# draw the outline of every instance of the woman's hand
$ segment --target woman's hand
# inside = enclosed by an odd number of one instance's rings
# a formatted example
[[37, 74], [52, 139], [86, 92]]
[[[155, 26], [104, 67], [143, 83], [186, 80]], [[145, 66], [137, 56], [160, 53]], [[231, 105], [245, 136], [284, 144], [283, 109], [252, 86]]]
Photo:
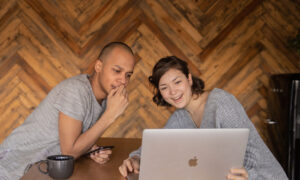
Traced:
[[[112, 151], [108, 149], [104, 150], [102, 150], [95, 152], [90, 155], [91, 160], [92, 159], [96, 162], [100, 164], [103, 164], [107, 162], [108, 160], [109, 162], [109, 158], [112, 153]], [[97, 149], [99, 147], [96, 145], [94, 145], [91, 150]]]
[[246, 169], [245, 168], [242, 168], [238, 169], [231, 169], [228, 175], [227, 174], [227, 179], [232, 180], [248, 180], [248, 173]]
[[134, 173], [138, 174], [139, 172], [140, 162], [140, 158], [138, 157], [129, 157], [128, 159], [124, 160], [122, 165], [119, 168], [119, 170], [123, 177], [126, 177], [128, 174], [128, 172]]

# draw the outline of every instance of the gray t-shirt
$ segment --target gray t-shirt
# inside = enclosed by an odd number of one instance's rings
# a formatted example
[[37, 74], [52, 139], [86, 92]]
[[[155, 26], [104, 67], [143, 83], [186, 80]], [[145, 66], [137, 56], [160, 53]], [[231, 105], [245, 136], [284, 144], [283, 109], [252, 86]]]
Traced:
[[91, 85], [86, 74], [82, 74], [65, 80], [60, 83], [54, 88], [50, 92], [34, 111], [29, 115], [22, 125], [13, 130], [13, 131], [4, 141], [0, 146], [0, 180], [13, 179], [13, 180], [18, 179], [22, 176], [27, 165], [44, 159], [50, 155], [60, 154], [60, 145], [58, 127], [59, 111], [83, 123], [82, 133], [89, 129], [101, 116], [105, 109], [106, 104], [104, 100], [100, 106], [93, 93]]
[[[228, 93], [223, 90], [215, 88], [210, 93], [207, 100], [204, 111], [203, 118], [201, 123], [200, 128], [248, 128], [250, 132], [244, 160], [244, 167], [248, 172], [250, 180], [288, 180], [287, 176], [278, 162], [262, 140], [251, 121], [248, 117], [242, 106], [234, 96]], [[191, 118], [189, 113], [184, 109], [179, 109], [172, 114], [164, 128], [170, 129], [175, 128], [197, 128], [194, 122]], [[131, 153], [130, 156], [140, 156], [141, 148]]]

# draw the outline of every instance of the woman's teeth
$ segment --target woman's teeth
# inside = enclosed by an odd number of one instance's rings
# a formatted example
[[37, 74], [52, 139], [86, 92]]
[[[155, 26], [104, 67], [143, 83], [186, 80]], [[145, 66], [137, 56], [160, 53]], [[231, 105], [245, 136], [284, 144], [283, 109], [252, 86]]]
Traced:
[[178, 96], [180, 97], [173, 98], [174, 101], [177, 101], [181, 99], [182, 95]]

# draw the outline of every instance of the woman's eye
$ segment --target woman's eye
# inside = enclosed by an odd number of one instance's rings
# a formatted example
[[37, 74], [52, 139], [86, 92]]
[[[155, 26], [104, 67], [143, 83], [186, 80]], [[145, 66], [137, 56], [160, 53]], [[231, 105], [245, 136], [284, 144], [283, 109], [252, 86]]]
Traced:
[[176, 81], [175, 84], [180, 84], [182, 82], [180, 81]]
[[162, 87], [161, 89], [160, 87], [160, 91], [166, 90], [166, 87]]

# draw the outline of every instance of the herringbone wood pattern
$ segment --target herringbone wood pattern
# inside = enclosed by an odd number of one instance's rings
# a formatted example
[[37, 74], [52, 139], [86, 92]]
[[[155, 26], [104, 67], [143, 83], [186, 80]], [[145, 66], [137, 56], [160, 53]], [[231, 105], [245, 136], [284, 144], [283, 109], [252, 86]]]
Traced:
[[193, 0], [86, 0], [64, 0], [60, 1], [46, 0], [0, 0], [0, 143], [15, 128], [20, 125], [55, 85], [64, 79], [80, 73], [91, 73], [94, 61], [103, 45], [111, 41], [124, 41], [132, 47], [138, 61], [131, 83], [128, 88], [130, 95], [130, 105], [123, 116], [118, 119], [102, 136], [117, 137], [141, 137], [141, 133], [144, 128], [158, 128], [163, 126], [173, 110], [159, 107], [151, 103], [152, 91], [147, 79], [154, 64], [159, 58], [169, 55], [175, 55], [188, 61], [193, 73], [205, 80], [207, 89], [215, 87], [223, 88], [236, 96], [245, 108], [247, 113], [266, 142], [268, 141], [265, 131], [264, 120], [268, 117], [267, 104], [268, 79], [271, 74], [280, 73], [300, 73], [300, 55], [288, 47], [287, 40], [290, 36], [295, 36], [300, 26], [300, 20], [299, 1], [283, 0]]

